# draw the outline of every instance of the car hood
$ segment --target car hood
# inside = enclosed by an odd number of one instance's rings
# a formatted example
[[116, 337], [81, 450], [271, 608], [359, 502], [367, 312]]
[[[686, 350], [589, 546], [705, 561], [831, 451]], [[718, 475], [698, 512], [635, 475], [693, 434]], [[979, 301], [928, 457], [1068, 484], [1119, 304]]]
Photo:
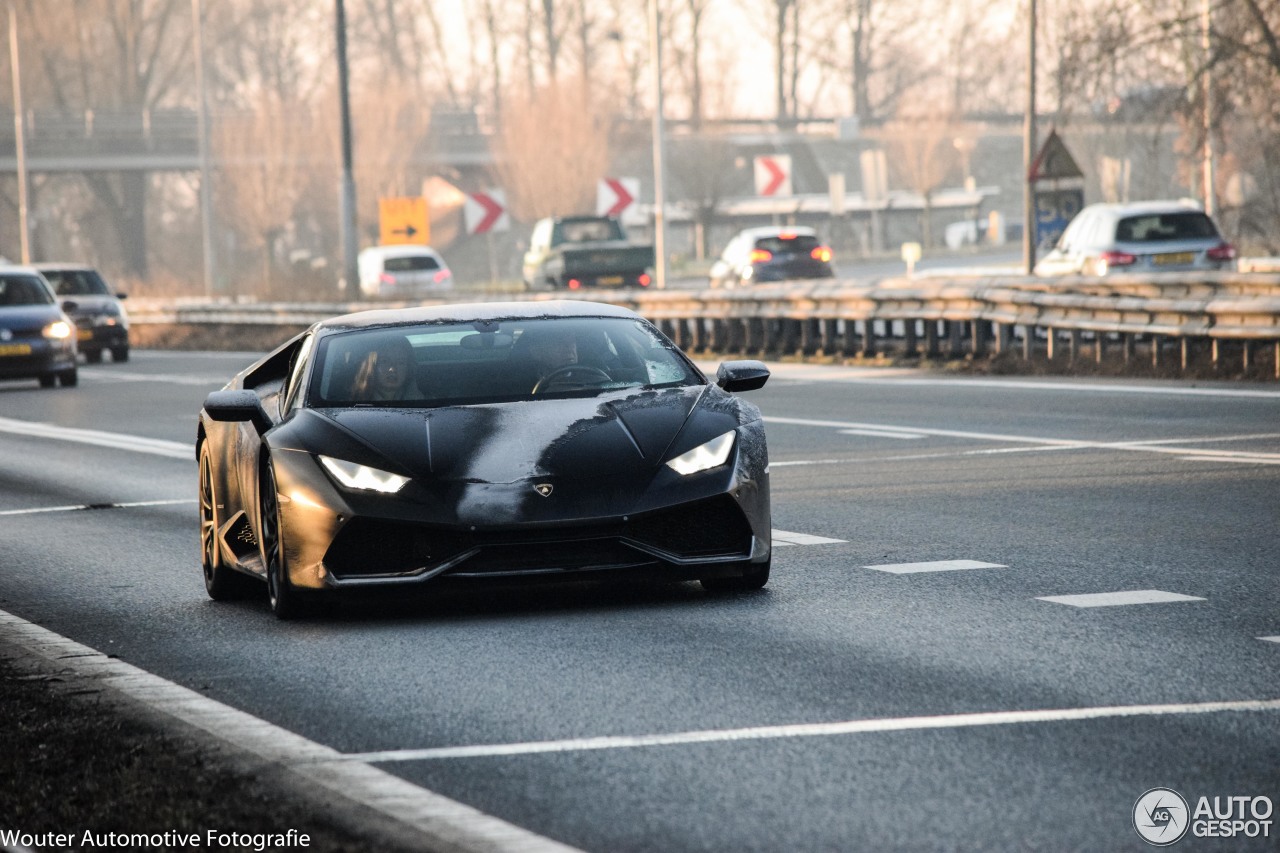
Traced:
[[304, 449], [433, 480], [478, 483], [513, 483], [532, 478], [595, 479], [651, 474], [668, 458], [736, 427], [741, 419], [735, 399], [710, 385], [658, 390], [628, 390], [590, 398], [554, 399], [427, 409], [378, 409], [370, 408], [303, 410], [296, 426]]
[[67, 313], [82, 314], [94, 314], [106, 312], [117, 301], [113, 297], [98, 295], [68, 295], [59, 299], [62, 304], [70, 302], [75, 304], [75, 308]]
[[56, 305], [30, 305], [28, 306], [11, 306], [0, 308], [0, 327], [14, 330], [23, 329], [37, 329], [48, 323], [63, 319], [63, 314]]

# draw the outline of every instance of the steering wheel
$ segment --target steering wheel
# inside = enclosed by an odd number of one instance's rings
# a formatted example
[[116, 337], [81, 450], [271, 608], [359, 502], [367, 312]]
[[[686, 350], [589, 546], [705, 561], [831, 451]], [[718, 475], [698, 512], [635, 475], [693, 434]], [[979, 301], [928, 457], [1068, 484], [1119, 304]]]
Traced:
[[572, 364], [556, 369], [549, 373], [536, 383], [532, 391], [533, 394], [545, 393], [548, 389], [558, 384], [566, 386], [579, 386], [608, 383], [613, 381], [612, 377], [602, 369], [590, 365]]

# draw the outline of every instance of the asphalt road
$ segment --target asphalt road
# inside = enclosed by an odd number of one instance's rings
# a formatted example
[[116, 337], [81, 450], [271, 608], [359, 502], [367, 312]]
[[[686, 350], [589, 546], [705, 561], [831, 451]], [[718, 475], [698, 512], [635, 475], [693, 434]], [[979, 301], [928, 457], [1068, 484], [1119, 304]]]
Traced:
[[[1280, 797], [1280, 387], [1087, 380], [975, 379], [786, 364], [754, 399], [769, 418], [775, 541], [774, 580], [761, 593], [713, 598], [697, 587], [594, 584], [444, 591], [426, 597], [361, 600], [317, 621], [278, 623], [262, 601], [214, 604], [205, 597], [197, 566], [196, 463], [168, 442], [191, 443], [202, 397], [250, 360], [250, 355], [137, 352], [129, 363], [83, 367], [78, 389], [39, 390], [34, 383], [0, 383], [0, 608], [342, 752], [359, 754], [403, 778], [555, 840], [593, 851], [688, 850], [1146, 850], [1133, 824], [1134, 802], [1151, 787], [1173, 788], [1195, 809], [1200, 797]], [[1269, 838], [1183, 838], [1178, 850], [1276, 850], [1280, 817], [1272, 815]], [[1151, 603], [1045, 601], [1046, 597], [1142, 592]], [[446, 748], [508, 745], [459, 755]]]

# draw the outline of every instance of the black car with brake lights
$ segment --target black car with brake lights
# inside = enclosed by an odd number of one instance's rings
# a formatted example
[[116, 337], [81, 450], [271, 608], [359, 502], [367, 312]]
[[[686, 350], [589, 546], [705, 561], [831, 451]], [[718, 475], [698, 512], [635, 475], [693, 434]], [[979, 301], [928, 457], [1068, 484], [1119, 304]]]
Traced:
[[59, 305], [49, 284], [34, 268], [18, 266], [0, 266], [0, 379], [18, 379], [37, 378], [42, 387], [77, 385], [77, 356], [75, 327]]
[[707, 590], [757, 590], [769, 580], [771, 551], [767, 445], [759, 409], [733, 393], [760, 388], [770, 375], [759, 361], [726, 362], [712, 382], [654, 326], [627, 309], [581, 302], [486, 303], [358, 313], [320, 322], [245, 370], [204, 402], [197, 434], [203, 575], [208, 592], [215, 599], [238, 596], [265, 579], [271, 607], [281, 618], [297, 614], [320, 594], [370, 586], [419, 585], [450, 579], [628, 576], [700, 581]]
[[77, 329], [78, 349], [91, 364], [101, 362], [104, 351], [109, 351], [114, 362], [128, 361], [130, 348], [128, 315], [121, 302], [127, 295], [122, 292], [114, 292], [96, 269], [85, 265], [42, 263], [34, 265], [48, 281]]
[[830, 278], [834, 276], [831, 248], [820, 241], [814, 229], [807, 227], [785, 227], [763, 226], [743, 230], [732, 238], [709, 272], [709, 287], [714, 288], [727, 288], [793, 280]]

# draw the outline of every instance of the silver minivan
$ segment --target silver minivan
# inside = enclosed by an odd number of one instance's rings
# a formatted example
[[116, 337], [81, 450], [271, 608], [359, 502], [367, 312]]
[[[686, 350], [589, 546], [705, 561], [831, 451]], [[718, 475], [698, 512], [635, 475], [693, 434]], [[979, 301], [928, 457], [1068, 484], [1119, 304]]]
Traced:
[[1100, 203], [1084, 207], [1070, 223], [1053, 249], [1035, 266], [1035, 273], [1042, 276], [1073, 275], [1101, 276], [1111, 274], [1235, 269], [1236, 250], [1221, 235], [1211, 218], [1193, 201], [1149, 201], [1130, 203]]

